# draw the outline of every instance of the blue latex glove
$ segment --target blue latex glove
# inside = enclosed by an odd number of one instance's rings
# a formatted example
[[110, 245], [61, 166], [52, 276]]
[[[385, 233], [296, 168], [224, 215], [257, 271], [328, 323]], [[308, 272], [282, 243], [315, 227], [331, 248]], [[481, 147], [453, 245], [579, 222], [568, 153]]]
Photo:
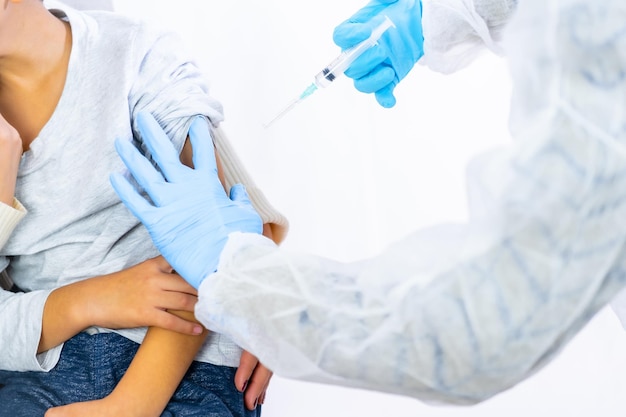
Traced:
[[151, 163], [128, 141], [116, 140], [116, 149], [124, 162], [141, 187], [147, 192], [153, 203], [148, 202], [120, 173], [111, 174], [111, 183], [123, 202], [147, 228], [157, 248], [174, 269], [194, 287], [198, 288], [203, 279], [216, 270], [220, 255], [230, 233], [236, 231], [262, 233], [262, 220], [253, 208], [243, 185], [235, 185], [228, 198], [218, 177], [213, 144], [208, 125], [204, 118], [199, 117], [192, 123], [189, 132], [193, 153], [194, 170], [181, 163], [178, 154], [162, 128], [150, 114], [142, 113], [137, 116], [137, 123], [144, 141], [161, 172], [157, 171]]
[[343, 49], [351, 47], [364, 40], [370, 36], [372, 29], [382, 22], [385, 15], [389, 17], [396, 27], [389, 28], [381, 37], [377, 45], [371, 48], [354, 61], [352, 65], [345, 71], [345, 75], [354, 79], [355, 88], [361, 92], [374, 93], [377, 100], [381, 106], [388, 108], [394, 106], [396, 102], [393, 92], [395, 87], [408, 73], [419, 59], [423, 56], [422, 11], [420, 0], [373, 0], [347, 20], [335, 28], [333, 36], [335, 43]]

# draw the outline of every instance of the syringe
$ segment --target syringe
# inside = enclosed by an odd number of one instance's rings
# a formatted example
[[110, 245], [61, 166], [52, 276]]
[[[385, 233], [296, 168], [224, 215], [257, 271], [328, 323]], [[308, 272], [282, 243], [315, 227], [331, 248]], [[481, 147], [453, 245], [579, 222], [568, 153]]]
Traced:
[[298, 97], [293, 100], [279, 113], [265, 125], [265, 129], [282, 117], [300, 102], [314, 93], [319, 88], [327, 87], [340, 75], [362, 54], [367, 50], [376, 44], [378, 40], [387, 29], [391, 27], [395, 27], [392, 21], [386, 15], [384, 21], [373, 30], [369, 38], [354, 46], [344, 51], [321, 71], [315, 75], [313, 83], [308, 86]]

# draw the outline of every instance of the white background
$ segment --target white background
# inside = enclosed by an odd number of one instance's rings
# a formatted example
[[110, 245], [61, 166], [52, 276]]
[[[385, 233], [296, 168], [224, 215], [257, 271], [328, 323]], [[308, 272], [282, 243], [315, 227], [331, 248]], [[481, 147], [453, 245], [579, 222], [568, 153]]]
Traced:
[[[390, 110], [380, 108], [372, 97], [356, 92], [348, 78], [339, 79], [332, 87], [316, 92], [268, 130], [262, 125], [312, 82], [312, 76], [340, 52], [332, 41], [332, 28], [365, 4], [365, 0], [317, 0], [311, 3], [294, 0], [182, 0], [177, 2], [158, 0], [116, 0], [117, 11], [160, 21], [178, 32], [212, 82], [212, 93], [225, 107], [226, 120], [222, 125], [250, 171], [271, 201], [291, 220], [291, 230], [284, 246], [347, 261], [370, 256], [408, 231], [436, 223], [463, 220], [465, 216], [464, 168], [472, 155], [508, 141], [507, 116], [511, 88], [505, 60], [487, 54], [459, 73], [445, 77], [418, 66], [397, 88], [398, 105]], [[354, 416], [447, 416], [626, 416], [626, 336], [611, 309], [603, 310], [552, 364], [522, 384], [478, 406], [461, 408], [427, 406], [413, 399], [274, 378], [264, 410], [265, 417]]]

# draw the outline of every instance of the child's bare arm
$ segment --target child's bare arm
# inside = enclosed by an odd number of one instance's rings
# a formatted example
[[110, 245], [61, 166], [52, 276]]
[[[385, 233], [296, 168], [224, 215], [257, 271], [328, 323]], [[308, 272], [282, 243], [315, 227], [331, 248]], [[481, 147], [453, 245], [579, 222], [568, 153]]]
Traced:
[[[198, 336], [189, 336], [154, 327], [150, 327], [143, 342], [125, 374], [111, 394], [102, 400], [77, 403], [51, 409], [46, 413], [46, 417], [79, 417], [87, 415], [91, 417], [108, 417], [122, 415], [137, 417], [157, 417], [162, 413], [200, 348], [206, 337], [207, 331]], [[188, 139], [181, 153], [181, 162], [192, 167], [192, 148]], [[185, 319], [195, 319], [192, 314], [185, 312], [173, 312]], [[219, 176], [223, 183], [221, 164], [216, 155]]]
[[[110, 395], [100, 400], [72, 404], [47, 410], [46, 417], [111, 417], [120, 415], [138, 417], [158, 417], [165, 408], [201, 346], [208, 332], [206, 330], [201, 336], [189, 336], [156, 327], [151, 327], [124, 376]], [[193, 314], [186, 312], [172, 312], [187, 320], [194, 320]]]
[[[124, 376], [110, 396], [105, 399], [106, 407], [102, 408], [107, 412], [102, 416], [114, 416], [123, 415], [141, 417], [157, 417], [162, 413], [193, 360], [209, 332], [205, 331], [201, 336], [188, 336], [155, 327], [150, 328], [143, 342]], [[173, 312], [188, 320], [193, 319], [193, 314], [186, 312]], [[98, 414], [82, 414], [96, 417]]]

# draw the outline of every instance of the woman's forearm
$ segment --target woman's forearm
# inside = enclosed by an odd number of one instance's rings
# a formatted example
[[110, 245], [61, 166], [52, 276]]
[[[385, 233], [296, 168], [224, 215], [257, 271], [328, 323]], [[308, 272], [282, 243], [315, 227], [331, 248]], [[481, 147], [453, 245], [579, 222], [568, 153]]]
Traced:
[[197, 301], [196, 291], [180, 277], [172, 273], [172, 269], [161, 256], [143, 262], [125, 270], [110, 274], [91, 278], [56, 289], [49, 296], [44, 307], [41, 336], [38, 351], [43, 352], [62, 343], [90, 326], [97, 326], [115, 329], [157, 326], [192, 335], [202, 334], [203, 328], [193, 320], [187, 320], [169, 312], [178, 310], [192, 312]]
[[44, 352], [59, 345], [93, 324], [90, 319], [87, 306], [90, 280], [86, 280], [77, 283], [58, 288], [49, 295], [45, 305], [42, 320], [42, 327], [41, 336], [38, 349], [38, 353]]

